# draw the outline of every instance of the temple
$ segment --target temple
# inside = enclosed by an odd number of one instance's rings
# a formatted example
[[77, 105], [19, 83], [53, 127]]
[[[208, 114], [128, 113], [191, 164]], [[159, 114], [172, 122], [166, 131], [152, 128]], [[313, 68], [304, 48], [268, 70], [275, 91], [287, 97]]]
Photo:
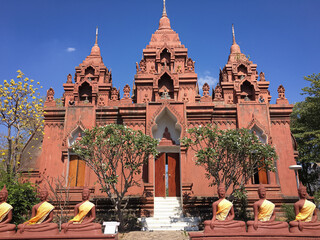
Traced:
[[[209, 84], [202, 85], [203, 94], [200, 95], [195, 63], [188, 54], [188, 50], [181, 42], [178, 33], [173, 30], [164, 5], [158, 28], [151, 36], [150, 42], [142, 52], [144, 57], [137, 60], [133, 86], [126, 85], [121, 95], [116, 79], [112, 79], [111, 69], [112, 59], [107, 59], [108, 68], [103, 61], [98, 43], [98, 32], [90, 54], [75, 69], [74, 75], [69, 74], [66, 78], [62, 100], [63, 106], [58, 106], [54, 100], [54, 89], [49, 88], [45, 102], [44, 133], [41, 151], [36, 159], [29, 161], [28, 166], [34, 170], [31, 175], [36, 182], [44, 174], [53, 177], [66, 176], [72, 189], [71, 195], [80, 201], [83, 187], [88, 185], [93, 191], [92, 197], [103, 196], [98, 185], [96, 177], [83, 160], [73, 153], [72, 145], [85, 129], [112, 123], [123, 124], [135, 130], [140, 130], [160, 141], [158, 149], [160, 153], [156, 159], [151, 159], [144, 165], [141, 175], [136, 177], [141, 185], [129, 189], [128, 196], [140, 196], [145, 199], [141, 209], [141, 216], [157, 216], [159, 205], [169, 205], [167, 201], [175, 201], [180, 208], [178, 214], [190, 211], [205, 202], [208, 197], [217, 196], [217, 187], [209, 187], [210, 182], [205, 176], [204, 168], [195, 164], [194, 153], [180, 144], [180, 139], [184, 137], [188, 128], [212, 123], [222, 129], [248, 128], [254, 132], [262, 142], [274, 145], [279, 159], [275, 162], [276, 172], [259, 171], [247, 185], [249, 199], [252, 203], [258, 199], [256, 193], [260, 183], [265, 185], [268, 197], [278, 208], [282, 203], [293, 201], [296, 197], [297, 189], [294, 172], [288, 166], [295, 164], [297, 155], [296, 144], [290, 130], [290, 116], [293, 107], [285, 97], [285, 89], [281, 84], [278, 89], [279, 94], [275, 104], [270, 103], [271, 97], [268, 88], [273, 79], [268, 79], [263, 72], [258, 73], [258, 67], [244, 55], [236, 41], [234, 30], [232, 36], [230, 54], [226, 53], [227, 62], [220, 71], [219, 82], [211, 91]], [[168, 211], [168, 217], [173, 213]]]

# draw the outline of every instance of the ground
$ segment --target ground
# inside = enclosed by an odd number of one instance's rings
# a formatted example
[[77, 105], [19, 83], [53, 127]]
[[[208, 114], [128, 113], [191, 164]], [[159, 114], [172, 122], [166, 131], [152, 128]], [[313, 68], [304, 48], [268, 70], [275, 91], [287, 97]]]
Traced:
[[189, 238], [187, 232], [183, 231], [159, 231], [151, 232], [137, 231], [133, 231], [135, 232], [123, 233], [119, 233], [119, 240], [137, 240], [135, 239], [144, 240], [157, 240], [161, 239], [174, 240], [188, 240]]

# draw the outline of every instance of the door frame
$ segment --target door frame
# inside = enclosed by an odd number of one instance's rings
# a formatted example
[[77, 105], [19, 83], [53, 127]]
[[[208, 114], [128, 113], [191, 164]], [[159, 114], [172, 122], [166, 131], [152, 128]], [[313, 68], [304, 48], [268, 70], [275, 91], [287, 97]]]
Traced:
[[[180, 197], [182, 201], [182, 176], [181, 157], [181, 153], [180, 146], [158, 146], [157, 149], [159, 153], [179, 153], [179, 168], [180, 180], [179, 178], [180, 184]], [[155, 163], [156, 159], [154, 156], [153, 161], [154, 161], [153, 166], [153, 175], [154, 193], [154, 198], [155, 196]]]

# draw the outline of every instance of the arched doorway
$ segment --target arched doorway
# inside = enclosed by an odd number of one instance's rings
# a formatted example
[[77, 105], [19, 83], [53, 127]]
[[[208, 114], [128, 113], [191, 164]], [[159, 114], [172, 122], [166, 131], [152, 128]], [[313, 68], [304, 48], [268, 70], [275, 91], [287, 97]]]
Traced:
[[177, 197], [181, 196], [180, 152], [180, 144], [181, 126], [177, 122], [177, 118], [172, 114], [168, 108], [165, 108], [159, 115], [156, 119], [156, 125], [153, 126], [152, 131], [153, 137], [159, 140], [158, 150], [160, 153], [155, 160], [155, 168], [154, 173], [155, 179], [155, 197]]

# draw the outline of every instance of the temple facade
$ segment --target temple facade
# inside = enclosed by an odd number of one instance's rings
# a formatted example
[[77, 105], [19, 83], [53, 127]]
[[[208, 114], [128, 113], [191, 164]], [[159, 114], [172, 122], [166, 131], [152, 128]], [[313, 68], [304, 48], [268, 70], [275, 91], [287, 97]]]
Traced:
[[265, 184], [270, 199], [279, 204], [297, 196], [297, 189], [294, 172], [288, 168], [294, 164], [297, 156], [296, 144], [290, 130], [290, 115], [293, 107], [285, 97], [285, 89], [281, 84], [278, 88], [278, 97], [275, 105], [270, 103], [271, 97], [268, 89], [270, 83], [262, 71], [259, 75], [257, 66], [242, 53], [233, 33], [233, 41], [227, 63], [220, 72], [218, 85], [212, 91], [207, 83], [202, 86], [203, 94], [199, 95], [199, 88], [194, 61], [188, 55], [188, 50], [181, 42], [178, 34], [172, 29], [164, 6], [158, 29], [152, 35], [149, 43], [143, 51], [143, 57], [136, 65], [133, 88], [126, 84], [120, 99], [120, 90], [116, 86], [118, 81], [112, 79], [112, 74], [103, 61], [97, 39], [90, 53], [80, 65], [76, 67], [74, 75], [68, 74], [66, 82], [63, 86], [64, 92], [62, 99], [63, 106], [57, 106], [54, 97], [54, 91], [51, 87], [46, 94], [44, 134], [41, 153], [33, 164], [34, 171], [32, 177], [37, 178], [42, 174], [53, 177], [66, 176], [72, 189], [71, 194], [79, 194], [84, 186], [88, 186], [94, 190], [93, 196], [104, 196], [99, 189], [95, 175], [84, 162], [72, 152], [72, 145], [85, 129], [112, 123], [123, 124], [135, 130], [139, 130], [159, 140], [159, 157], [150, 159], [143, 167], [142, 175], [137, 177], [141, 185], [129, 189], [128, 196], [139, 196], [149, 199], [144, 207], [152, 211], [154, 197], [181, 197], [182, 204], [187, 206], [191, 200], [215, 196], [217, 192], [215, 187], [209, 187], [210, 182], [205, 176], [204, 168], [195, 164], [195, 154], [180, 144], [180, 140], [186, 135], [186, 129], [210, 123], [224, 129], [248, 128], [255, 132], [262, 142], [274, 145], [279, 158], [275, 163], [276, 172], [259, 171], [247, 186], [249, 198], [256, 199], [257, 184]]

